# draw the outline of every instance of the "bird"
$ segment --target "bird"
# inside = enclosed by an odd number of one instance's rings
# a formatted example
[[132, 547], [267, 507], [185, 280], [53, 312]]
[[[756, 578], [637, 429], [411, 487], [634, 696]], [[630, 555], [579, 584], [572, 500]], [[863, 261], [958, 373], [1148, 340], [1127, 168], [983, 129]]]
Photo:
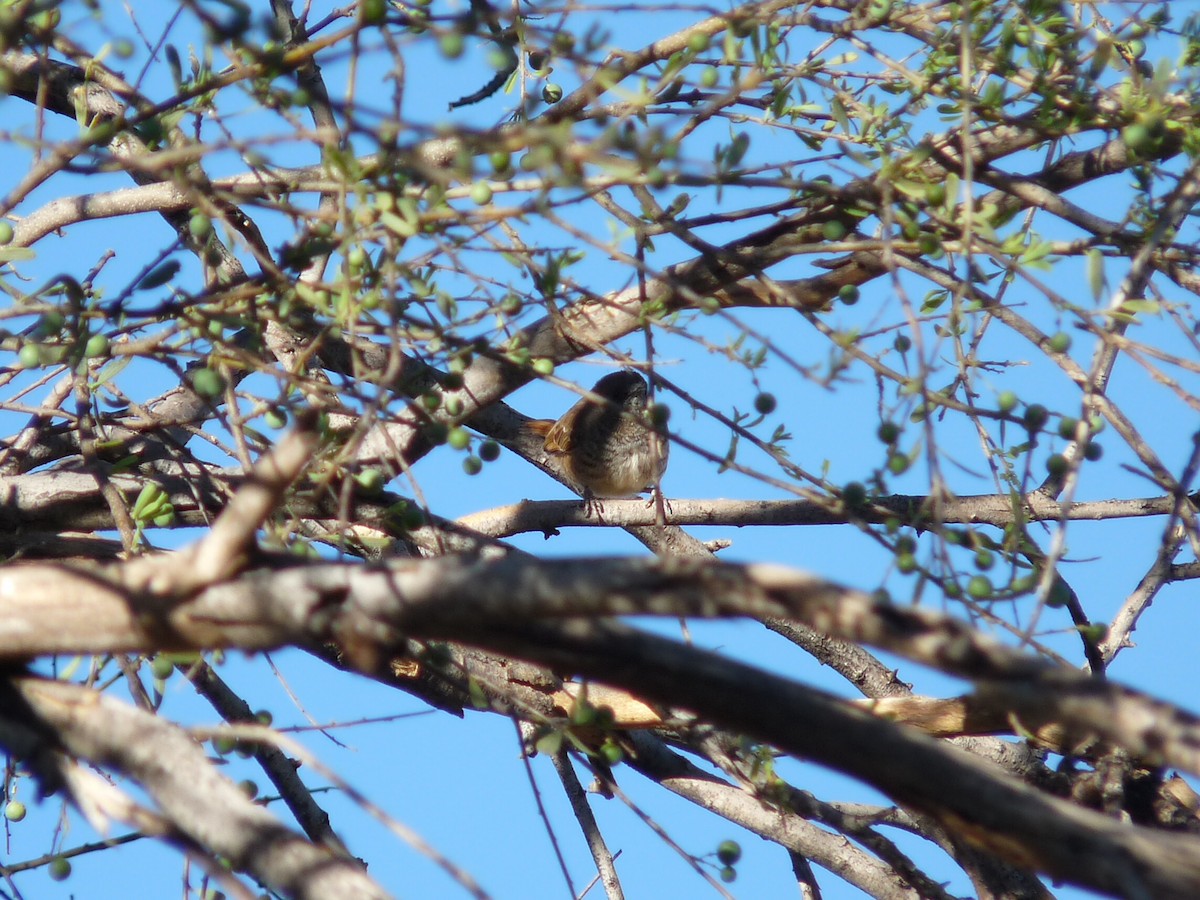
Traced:
[[544, 449], [561, 463], [566, 474], [583, 488], [584, 499], [631, 497], [657, 485], [666, 467], [668, 451], [665, 429], [648, 421], [647, 404], [648, 384], [638, 372], [626, 369], [603, 376], [592, 388], [591, 395], [582, 398], [557, 420], [531, 420], [526, 426], [543, 438]]

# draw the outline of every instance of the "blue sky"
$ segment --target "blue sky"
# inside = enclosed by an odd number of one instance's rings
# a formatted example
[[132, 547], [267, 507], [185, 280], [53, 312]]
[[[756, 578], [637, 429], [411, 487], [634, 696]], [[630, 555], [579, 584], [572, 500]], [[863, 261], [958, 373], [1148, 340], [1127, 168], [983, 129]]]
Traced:
[[[324, 762], [467, 870], [496, 898], [566, 897], [549, 838], [538, 816], [513, 723], [492, 715], [423, 715], [419, 701], [288, 651], [272, 656], [288, 690], [261, 658], [231, 654], [220, 671], [254, 708], [271, 708], [280, 727], [394, 716], [410, 717], [331, 731], [344, 745], [310, 731], [298, 735]], [[727, 317], [684, 316], [677, 324], [683, 335], [656, 337], [659, 366], [668, 379], [725, 411], [748, 410], [758, 389], [773, 391], [780, 405], [759, 430], [767, 436], [778, 423], [791, 430], [790, 457], [807, 471], [839, 484], [866, 480], [884, 461], [886, 449], [876, 438], [879, 397], [869, 371], [855, 366], [831, 389], [819, 377], [835, 357], [830, 344], [797, 314], [739, 309]], [[912, 580], [889, 570], [890, 555], [846, 527], [736, 528], [689, 528], [699, 539], [732, 538], [724, 560], [781, 562], [868, 590], [885, 585], [902, 601], [912, 595]], [[700, 856], [731, 836], [745, 849], [731, 893], [745, 898], [795, 895], [785, 852], [646, 784], [628, 769], [617, 769], [618, 785], [687, 851]], [[1095, 621], [1111, 616], [1154, 556], [1162, 523], [1149, 519], [1106, 524], [1071, 523], [1065, 571]], [[116, 251], [97, 283], [117, 293], [173, 235], [158, 217], [142, 216], [78, 226], [43, 240], [22, 272], [34, 286], [76, 259], [80, 275], [106, 248]], [[1139, 648], [1121, 656], [1111, 675], [1187, 707], [1195, 707], [1189, 688], [1199, 671], [1190, 645], [1197, 615], [1184, 587], [1165, 590], [1135, 636]], [[514, 101], [504, 94], [448, 115], [447, 103], [478, 88], [486, 45], [470, 45], [463, 60], [448, 63], [427, 42], [407, 49], [404, 111], [413, 136], [441, 122], [483, 129], [504, 120]], [[445, 448], [421, 461], [414, 474], [432, 509], [448, 518], [526, 499], [567, 498], [567, 491], [507, 452], [475, 479], [462, 475], [460, 454]], [[116, 851], [78, 859], [71, 880], [54, 885], [41, 873], [21, 874], [15, 883], [27, 897], [166, 895], [179, 891], [180, 856], [144, 840]], [[699, 877], [620, 801], [593, 803], [630, 897], [695, 897], [707, 891]], [[317, 795], [354, 853], [369, 861], [371, 874], [400, 897], [450, 896], [453, 886], [439, 868], [396, 839], [337, 790]], [[1195, 417], [1137, 367], [1119, 363], [1112, 392], [1170, 467], [1179, 468], [1189, 451]], [[851, 688], [753, 623], [694, 625], [696, 642], [847, 696]], [[1079, 403], [1072, 385], [1011, 334], [999, 333], [985, 345], [994, 357], [1035, 362], [981, 379], [995, 393], [1005, 389], [1064, 413]], [[663, 484], [668, 497], [780, 499], [786, 493], [735, 472], [726, 472], [676, 446]], [[975, 435], [950, 416], [934, 425], [952, 489], [962, 494], [993, 491]], [[577, 889], [591, 878], [591, 861], [546, 759], [533, 759], [530, 766]], [[644, 549], [624, 533], [595, 528], [516, 537], [514, 545], [541, 555], [644, 554]], [[1103, 462], [1083, 470], [1078, 500], [1152, 495], [1152, 485], [1121, 467], [1134, 459], [1110, 433]], [[892, 284], [883, 278], [866, 286], [858, 306], [839, 306], [822, 319], [835, 329], [871, 329], [899, 321]], [[33, 804], [30, 781], [21, 782], [22, 796], [33, 808], [27, 821], [10, 827], [6, 861], [45, 853], [61, 806], [56, 798]], [[726, 362], [718, 351], [745, 325], [811, 370], [809, 378], [771, 357], [754, 384], [748, 373]], [[600, 17], [615, 46], [636, 47], [691, 20], [689, 11]], [[808, 764], [782, 763], [795, 785], [830, 800], [884, 802], [873, 790]], [[123, 175], [56, 176], [16, 210], [26, 214], [53, 197], [128, 186]], [[725, 430], [670, 399], [673, 432], [718, 454], [729, 444]], [[215, 715], [178, 676], [168, 683], [162, 713], [184, 723], [212, 724]], [[535, 382], [507, 400], [529, 415], [555, 417], [575, 399], [562, 389]], [[616, 290], [629, 284], [629, 266], [593, 253], [572, 274], [595, 290]], [[1047, 306], [1034, 286], [1017, 281], [1007, 296], [1046, 331], [1071, 330], [1069, 319]], [[1081, 262], [1070, 261], [1037, 276], [1081, 306], [1092, 304]], [[748, 163], [809, 155], [795, 139], [755, 127]], [[358, 70], [357, 103], [385, 113], [392, 87], [381, 70]], [[103, 43], [103, 26], [89, 20], [78, 2], [63, 5], [67, 33], [92, 49]], [[7, 191], [31, 163], [28, 149], [0, 140], [0, 191]], [[902, 678], [916, 682], [918, 692], [945, 696], [963, 688], [952, 680], [897, 661]], [[249, 109], [229, 120], [240, 136], [288, 137], [282, 121], [265, 122]], [[172, 387], [169, 373], [146, 366], [126, 389], [142, 400]], [[13, 134], [34, 133], [27, 103], [0, 99], [0, 123]], [[923, 494], [929, 490], [929, 469], [922, 462], [887, 483], [891, 492]], [[319, 161], [311, 142], [270, 143], [274, 160], [297, 165]], [[1081, 206], [1132, 194], [1120, 178], [1073, 193]], [[590, 360], [562, 367], [556, 374], [587, 387], [605, 370]], [[146, 4], [136, 11], [146, 34], [156, 36], [171, 5]], [[1175, 335], [1151, 319], [1137, 337], [1187, 353]], [[165, 66], [156, 65], [141, 86], [156, 101], [172, 93]], [[336, 98], [346, 89], [346, 59], [320, 60]], [[283, 217], [264, 215], [259, 222], [272, 248], [291, 234]], [[213, 177], [244, 171], [243, 163], [231, 152], [205, 163]], [[73, 812], [60, 844], [69, 848], [94, 837]], [[771, 272], [780, 279], [813, 274], [812, 257], [802, 257]], [[134, 37], [117, 4], [108, 4], [110, 38]], [[662, 238], [655, 261], [659, 266], [688, 256], [689, 251]], [[820, 877], [827, 899], [859, 895], [834, 877]], [[181, 26], [171, 34], [185, 58], [201, 36]], [[50, 140], [75, 134], [74, 123], [48, 118], [45, 133]], [[198, 288], [198, 266], [181, 255], [184, 265], [175, 285]], [[1079, 662], [1078, 642], [1065, 634], [1044, 639]], [[783, 478], [766, 458], [748, 449], [738, 460]], [[605, 236], [604, 215], [581, 211], [580, 225]], [[1075, 331], [1074, 358], [1086, 364], [1093, 347], [1084, 334]], [[234, 778], [256, 777], [252, 764], [234, 758], [225, 763]], [[1065, 612], [1051, 610], [1042, 619], [1042, 628], [1070, 629]], [[860, 170], [852, 161], [833, 159], [828, 168], [837, 180]], [[1044, 237], [1063, 240], [1078, 236], [1039, 217]], [[971, 890], [957, 871], [934, 871], [962, 895]], [[636, 334], [617, 343], [636, 358], [644, 355], [643, 339]], [[132, 79], [145, 55], [139, 47], [123, 68]], [[689, 214], [719, 202], [698, 192]], [[713, 139], [729, 140], [731, 125], [712, 123]], [[909, 424], [902, 444], [908, 448], [923, 435]], [[171, 547], [195, 536], [181, 532], [159, 542]], [[573, 75], [564, 68], [553, 76], [570, 91]], [[1165, 40], [1151, 52], [1171, 57], [1177, 49]], [[872, 340], [878, 353], [888, 352], [891, 334]], [[22, 418], [0, 413], [5, 434]], [[901, 279], [918, 301], [926, 288]], [[1107, 282], [1116, 285], [1122, 272], [1111, 262]], [[745, 194], [730, 190], [722, 202], [741, 203]], [[789, 50], [799, 56], [809, 49], [794, 38]], [[924, 848], [900, 841], [920, 861]], [[1048, 439], [1039, 460], [1060, 441]], [[930, 114], [930, 129], [947, 127]]]

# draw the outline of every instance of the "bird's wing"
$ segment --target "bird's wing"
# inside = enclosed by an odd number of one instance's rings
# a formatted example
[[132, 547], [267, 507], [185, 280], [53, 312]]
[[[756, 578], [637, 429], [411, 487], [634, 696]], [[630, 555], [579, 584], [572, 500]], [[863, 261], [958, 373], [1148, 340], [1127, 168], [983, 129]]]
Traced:
[[569, 417], [559, 421], [544, 419], [529, 420], [523, 424], [522, 428], [542, 438], [544, 448], [548, 453], [559, 454], [568, 452], [574, 445], [572, 438], [572, 430], [566, 423]]
[[577, 431], [576, 425], [581, 415], [585, 415], [588, 411], [589, 404], [587, 400], [580, 400], [568, 412], [555, 422], [544, 432], [544, 447], [547, 452], [560, 454], [570, 452], [576, 445], [575, 435]]

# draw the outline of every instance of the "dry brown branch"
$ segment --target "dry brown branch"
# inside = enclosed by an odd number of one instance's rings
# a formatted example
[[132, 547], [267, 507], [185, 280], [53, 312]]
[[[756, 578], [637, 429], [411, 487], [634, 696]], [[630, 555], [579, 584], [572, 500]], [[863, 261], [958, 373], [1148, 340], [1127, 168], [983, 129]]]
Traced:
[[252, 873], [261, 883], [290, 896], [310, 898], [337, 896], [384, 899], [388, 894], [371, 881], [358, 863], [316, 846], [280, 824], [270, 813], [248, 800], [235, 784], [219, 774], [193, 739], [175, 725], [83, 687], [28, 677], [9, 677], [0, 689], [0, 741], [24, 757], [41, 759], [47, 767], [43, 776], [53, 780], [59, 754], [69, 754], [107, 766], [134, 779], [154, 800], [176, 835], [229, 859], [235, 868]]
[[[15, 670], [0, 692], [0, 744], [31, 759], [95, 823], [121, 819], [176, 845], [236, 897], [243, 873], [282, 895], [376, 895], [281, 752], [260, 754], [319, 849], [240, 800], [175, 725], [158, 657], [151, 688], [136, 653], [300, 647], [343, 684], [360, 674], [460, 717], [475, 709], [517, 719], [528, 750], [562, 736], [559, 775], [610, 897], [637, 890], [593, 816], [572, 765], [596, 765], [607, 796], [625, 799], [616, 752], [651, 782], [786, 849], [783, 878], [817, 898], [829, 872], [874, 896], [948, 898], [963, 875], [977, 897], [1048, 899], [1058, 880], [1129, 898], [1200, 895], [1195, 794], [1165, 766], [1200, 774], [1200, 718], [1105, 678], [1109, 661], [1143, 639], [1153, 653], [1194, 629], [1187, 606], [1160, 602], [1197, 572], [1200, 457], [1191, 432], [1200, 403], [1196, 265], [1198, 18], [1178, 4], [904, 4], [855, 0], [747, 0], [717, 11], [634, 3], [601, 9], [569, 4], [545, 19], [525, 4], [356, 3], [314, 16], [313, 5], [271, 0], [267, 17], [189, 0], [169, 10], [99, 0], [82, 13], [71, 4], [7, 3], [0, 12], [0, 89], [8, 99], [0, 147], [12, 175], [0, 201], [0, 554], [0, 654]], [[538, 502], [545, 481], [503, 483], [503, 448], [573, 488], [522, 412], [556, 413], [528, 384], [542, 380], [563, 398], [593, 382], [588, 364], [642, 370], [654, 386], [648, 420], [674, 443], [665, 489], [703, 499]], [[816, 661], [868, 700], [857, 703], [741, 663], [738, 628], [728, 646], [693, 619], [752, 620], [775, 672]], [[819, 762], [886, 792], [895, 809], [836, 804], [784, 780], [780, 753]], [[642, 821], [720, 894], [729, 856], [675, 842], [668, 822]], [[93, 653], [83, 686], [37, 681], [14, 667]], [[916, 665], [894, 671], [874, 649], [971, 682], [962, 697], [931, 699]], [[221, 714], [242, 722], [249, 708], [201, 666], [191, 671]], [[604, 529], [624, 528], [657, 558], [600, 558]], [[928, 869], [900, 850], [889, 829], [925, 839], [943, 855]], [[389, 820], [373, 800], [297, 749], [364, 813]], [[678, 620], [678, 643], [629, 626], [642, 615]], [[131, 777], [154, 802], [147, 809], [93, 773]], [[205, 530], [188, 548], [163, 554], [172, 526]], [[466, 76], [478, 90], [448, 104], [428, 101]], [[553, 835], [568, 884], [576, 848]], [[11, 801], [25, 776], [14, 762], [4, 783]], [[472, 878], [428, 854], [477, 896]], [[136, 710], [112, 701], [115, 686], [130, 690]], [[1180, 696], [1165, 673], [1152, 690]]]
[[870, 596], [782, 567], [726, 565], [684, 560], [609, 560], [599, 569], [593, 560], [540, 561], [516, 556], [489, 561], [449, 557], [373, 568], [332, 564], [251, 572], [187, 599], [171, 601], [123, 585], [125, 563], [92, 573], [50, 564], [15, 564], [0, 571], [0, 658], [21, 659], [34, 655], [234, 647], [252, 650], [335, 641], [353, 661], [388, 657], [401, 633], [476, 643], [492, 629], [515, 622], [637, 614], [676, 617], [770, 617], [794, 619], [838, 639], [869, 644], [980, 683], [981, 694], [993, 689], [1016, 720], [1059, 722], [1075, 742], [1098, 737], [1120, 745], [1138, 757], [1200, 773], [1200, 720], [1169, 705], [1003, 646], [951, 617], [879, 602]]

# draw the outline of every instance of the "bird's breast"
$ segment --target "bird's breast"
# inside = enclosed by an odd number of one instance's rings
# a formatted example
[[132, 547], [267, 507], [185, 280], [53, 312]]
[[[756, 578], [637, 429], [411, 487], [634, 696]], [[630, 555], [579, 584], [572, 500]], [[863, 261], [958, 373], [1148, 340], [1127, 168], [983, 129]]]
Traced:
[[[597, 497], [612, 498], [635, 496], [656, 483], [665, 468], [666, 458], [666, 443], [639, 426], [636, 439], [596, 443], [586, 449], [580, 445], [575, 454], [573, 476]], [[661, 444], [661, 449], [654, 447], [656, 443]]]

